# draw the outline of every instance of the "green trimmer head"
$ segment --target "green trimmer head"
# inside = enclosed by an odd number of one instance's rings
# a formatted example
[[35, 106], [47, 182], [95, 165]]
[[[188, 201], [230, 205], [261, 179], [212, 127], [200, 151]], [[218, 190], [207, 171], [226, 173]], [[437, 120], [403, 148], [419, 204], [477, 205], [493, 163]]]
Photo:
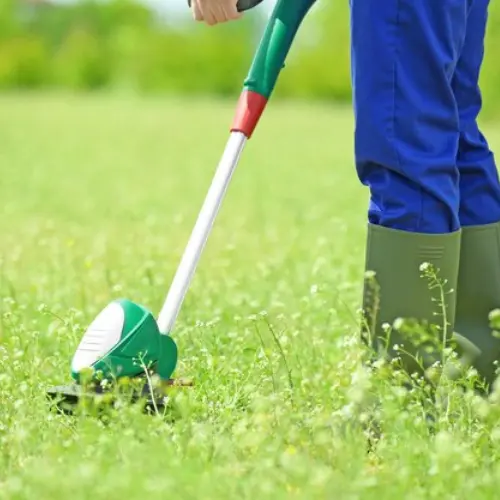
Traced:
[[[149, 404], [156, 398], [150, 381], [159, 379], [159, 387], [168, 387], [179, 384], [172, 379], [177, 363], [177, 347], [170, 335], [192, 278], [234, 171], [247, 141], [253, 134], [277, 81], [299, 26], [315, 0], [278, 0], [269, 19], [246, 79], [238, 104], [229, 139], [165, 301], [157, 321], [149, 310], [128, 300], [113, 301], [99, 314], [86, 331], [76, 351], [71, 364], [72, 385], [51, 388], [48, 392], [49, 399], [56, 400], [58, 408], [67, 411], [85, 396], [109, 394], [122, 382], [138, 381], [140, 388], [132, 394], [132, 399], [145, 398]], [[238, 10], [245, 10], [258, 4], [261, 0], [239, 0]]]
[[49, 398], [56, 400], [60, 409], [70, 413], [70, 406], [77, 404], [82, 397], [100, 396], [116, 392], [118, 380], [129, 379], [136, 379], [140, 381], [139, 388], [132, 392], [132, 399], [145, 398], [146, 405], [153, 405], [154, 392], [150, 382], [156, 379], [155, 375], [168, 386], [172, 384], [171, 376], [177, 365], [177, 347], [171, 336], [161, 334], [156, 320], [151, 312], [144, 307], [128, 300], [122, 299], [110, 303], [95, 319], [87, 329], [73, 357], [71, 365], [71, 375], [74, 381], [74, 385], [54, 387], [48, 391]]
[[82, 339], [74, 355], [71, 366], [71, 373], [76, 382], [80, 382], [82, 370], [91, 370], [106, 379], [111, 379], [123, 377], [135, 377], [144, 372], [145, 368], [153, 368], [160, 378], [168, 379], [175, 369], [177, 360], [177, 348], [175, 343], [169, 335], [161, 335], [156, 321], [152, 313], [143, 307], [128, 300], [118, 300], [108, 305], [97, 317], [89, 327]]

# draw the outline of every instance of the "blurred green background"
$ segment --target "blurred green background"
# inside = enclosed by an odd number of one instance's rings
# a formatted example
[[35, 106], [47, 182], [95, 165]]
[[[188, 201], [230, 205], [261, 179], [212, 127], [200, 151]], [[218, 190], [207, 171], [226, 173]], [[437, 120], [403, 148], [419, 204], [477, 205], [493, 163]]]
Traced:
[[[159, 14], [158, 10], [134, 0], [86, 1], [60, 4], [38, 0], [2, 0], [0, 9], [0, 89], [17, 89], [60, 88], [81, 91], [112, 89], [129, 90], [147, 93], [203, 94], [232, 97], [238, 93], [273, 0], [269, 0], [246, 15], [243, 21], [210, 28], [192, 21], [187, 8], [182, 13], [182, 3], [166, 0], [163, 4], [175, 2], [177, 9]], [[275, 95], [280, 97], [349, 102], [351, 98], [349, 56], [349, 22], [348, 1], [319, 0], [306, 20], [290, 55], [287, 67], [287, 77], [280, 80]], [[500, 114], [500, 66], [495, 62], [500, 56], [500, 6], [494, 1], [491, 8], [487, 42], [487, 56], [482, 76], [482, 84], [488, 115]]]

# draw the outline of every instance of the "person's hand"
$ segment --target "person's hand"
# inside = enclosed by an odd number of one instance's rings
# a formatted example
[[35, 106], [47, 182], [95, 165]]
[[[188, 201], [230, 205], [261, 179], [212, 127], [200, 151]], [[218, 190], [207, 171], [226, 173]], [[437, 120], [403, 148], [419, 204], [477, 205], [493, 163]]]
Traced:
[[193, 16], [196, 21], [203, 22], [211, 26], [240, 18], [242, 14], [237, 11], [237, 0], [191, 0], [191, 7]]

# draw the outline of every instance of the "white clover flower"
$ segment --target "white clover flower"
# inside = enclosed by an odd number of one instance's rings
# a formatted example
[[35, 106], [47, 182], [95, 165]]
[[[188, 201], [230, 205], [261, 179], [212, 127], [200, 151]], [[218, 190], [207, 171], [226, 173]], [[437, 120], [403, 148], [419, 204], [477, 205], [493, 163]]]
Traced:
[[427, 271], [430, 267], [431, 266], [429, 262], [425, 262], [421, 264], [419, 268], [420, 271], [423, 272]]
[[47, 312], [48, 310], [48, 306], [45, 304], [43, 303], [38, 306], [38, 312], [43, 313]]
[[393, 323], [393, 327], [397, 330], [402, 328], [404, 324], [404, 322], [403, 318], [396, 318]]
[[493, 309], [489, 314], [489, 320], [491, 321], [495, 320], [500, 319], [500, 309]]

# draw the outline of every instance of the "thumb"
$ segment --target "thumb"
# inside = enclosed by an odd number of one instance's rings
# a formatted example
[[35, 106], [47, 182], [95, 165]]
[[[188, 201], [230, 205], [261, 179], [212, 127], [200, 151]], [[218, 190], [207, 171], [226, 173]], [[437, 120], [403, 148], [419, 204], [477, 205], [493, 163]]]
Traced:
[[191, 0], [191, 7], [194, 20], [199, 21], [203, 21], [203, 15], [201, 10], [199, 6], [198, 0]]

